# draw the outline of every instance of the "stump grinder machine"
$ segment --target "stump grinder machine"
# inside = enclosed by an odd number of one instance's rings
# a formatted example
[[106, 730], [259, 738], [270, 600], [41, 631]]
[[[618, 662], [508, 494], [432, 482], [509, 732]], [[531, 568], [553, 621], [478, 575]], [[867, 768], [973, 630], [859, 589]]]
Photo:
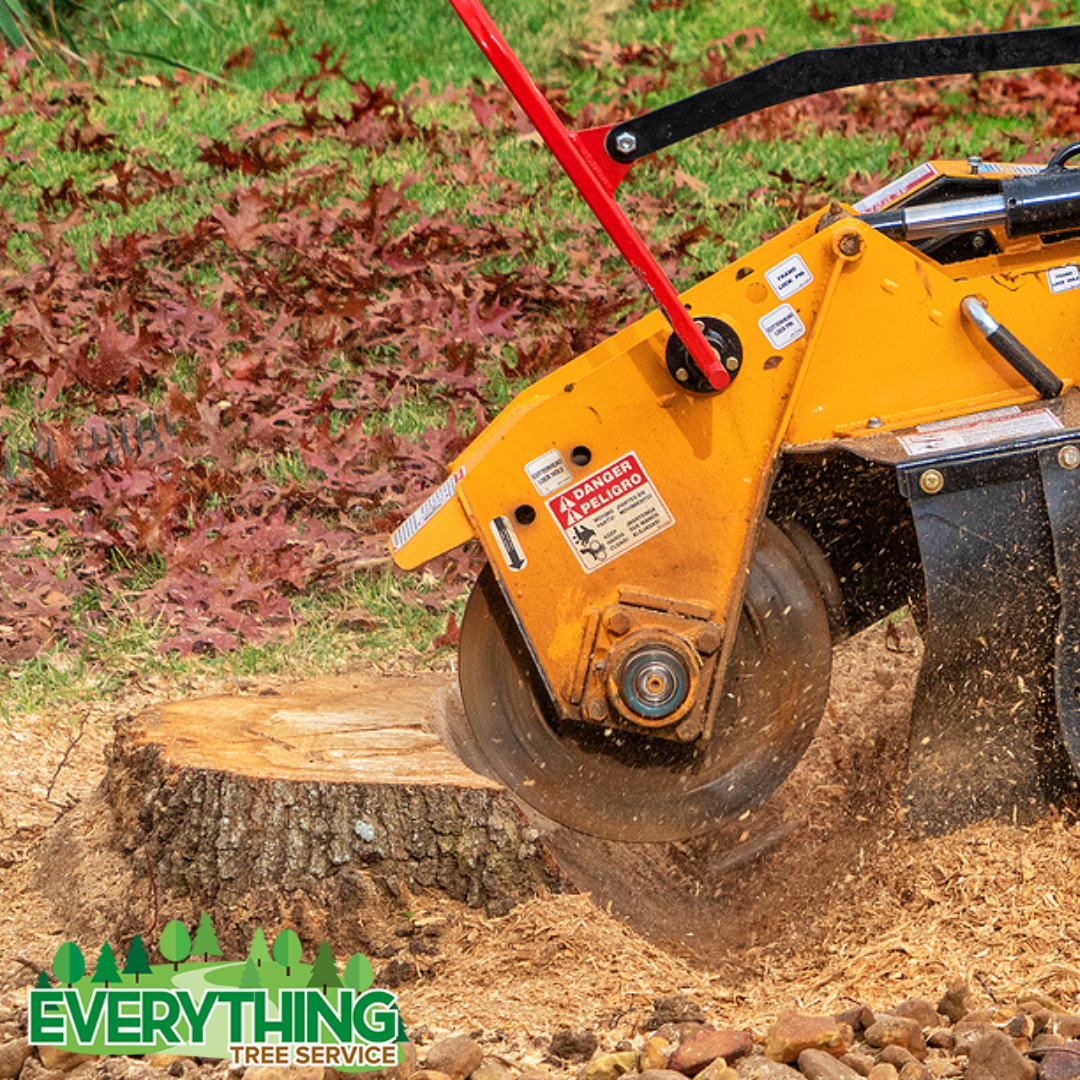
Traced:
[[477, 0], [452, 0], [458, 14], [658, 305], [653, 312], [522, 392], [450, 467], [450, 476], [393, 534], [396, 562], [408, 569], [474, 539], [488, 560], [469, 600], [460, 635], [460, 683], [466, 714], [453, 738], [468, 762], [559, 823], [593, 836], [634, 842], [682, 839], [743, 818], [764, 805], [806, 750], [827, 703], [832, 644], [909, 604], [923, 636], [924, 658], [915, 696], [905, 796], [913, 827], [936, 833], [988, 815], [1028, 818], [1075, 788], [1080, 764], [1080, 177], [1080, 142], [1035, 166], [969, 161], [928, 161], [853, 206], [834, 205], [801, 222], [679, 295], [614, 200], [616, 187], [637, 159], [755, 110], [835, 88], [891, 80], [1080, 62], [1080, 25], [807, 51], [621, 123], [574, 133], [565, 128]]

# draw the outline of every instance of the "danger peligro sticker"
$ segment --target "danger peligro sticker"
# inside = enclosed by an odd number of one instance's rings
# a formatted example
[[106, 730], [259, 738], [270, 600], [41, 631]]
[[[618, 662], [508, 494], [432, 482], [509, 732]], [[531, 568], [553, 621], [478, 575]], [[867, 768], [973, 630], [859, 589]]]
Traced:
[[590, 573], [673, 525], [675, 519], [634, 453], [629, 453], [549, 499], [546, 505], [585, 572]]

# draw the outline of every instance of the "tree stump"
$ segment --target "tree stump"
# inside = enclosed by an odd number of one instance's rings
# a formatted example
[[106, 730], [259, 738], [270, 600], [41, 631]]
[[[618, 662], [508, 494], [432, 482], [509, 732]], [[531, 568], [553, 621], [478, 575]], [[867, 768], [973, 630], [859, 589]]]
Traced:
[[323, 923], [309, 929], [348, 949], [363, 943], [363, 911], [381, 896], [406, 907], [410, 889], [438, 890], [456, 899], [500, 913], [527, 896], [561, 887], [560, 875], [536, 831], [501, 786], [463, 766], [421, 723], [435, 693], [445, 692], [452, 679], [436, 675], [412, 677], [361, 674], [302, 684], [283, 694], [216, 697], [162, 705], [118, 725], [103, 790], [121, 842], [136, 862], [147, 861], [154, 891], [189, 898], [194, 909], [210, 910], [228, 938], [230, 921], [246, 946], [251, 920]]

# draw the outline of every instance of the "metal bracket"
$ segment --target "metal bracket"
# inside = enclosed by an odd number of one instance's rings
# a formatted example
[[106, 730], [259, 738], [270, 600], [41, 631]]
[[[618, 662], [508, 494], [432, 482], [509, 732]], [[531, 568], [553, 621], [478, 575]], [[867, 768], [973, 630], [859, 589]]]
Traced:
[[794, 54], [607, 129], [604, 146], [613, 161], [627, 165], [648, 154], [758, 110], [822, 92], [866, 84], [919, 78], [1058, 65], [1080, 61], [1080, 25], [810, 50]]
[[[904, 796], [912, 828], [929, 833], [944, 832], [985, 817], [1028, 821], [1040, 816], [1080, 769], [1080, 703], [1076, 699], [1080, 650], [1080, 597], [1073, 583], [1080, 572], [1080, 491], [1055, 465], [1059, 454], [1079, 440], [1076, 431], [1051, 437], [909, 461], [898, 468], [901, 491], [910, 501], [926, 579], [928, 616], [923, 664], [916, 690], [909, 750], [909, 777]], [[1069, 640], [1054, 644], [1068, 611]], [[1072, 694], [1071, 706], [1054, 708], [1055, 690], [1058, 702]], [[1071, 768], [1062, 747], [1062, 735], [1073, 763]]]

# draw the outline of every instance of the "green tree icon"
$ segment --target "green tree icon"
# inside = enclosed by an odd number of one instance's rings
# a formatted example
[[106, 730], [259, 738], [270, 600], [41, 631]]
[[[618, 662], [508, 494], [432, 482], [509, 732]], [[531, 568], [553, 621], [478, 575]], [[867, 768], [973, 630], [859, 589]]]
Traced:
[[123, 972], [124, 975], [134, 975], [136, 984], [139, 984], [140, 974], [153, 974], [152, 969], [149, 964], [146, 948], [139, 934], [135, 935], [129, 947]]
[[159, 948], [162, 955], [166, 960], [174, 964], [174, 971], [178, 971], [179, 963], [187, 958], [191, 952], [191, 939], [188, 931], [181, 920], [172, 920], [163, 929], [159, 943]]
[[261, 967], [264, 961], [270, 962], [271, 957], [269, 947], [267, 943], [265, 934], [261, 927], [256, 929], [249, 952], [249, 958], [255, 961], [257, 966]]
[[262, 987], [262, 981], [259, 972], [257, 963], [252, 956], [249, 956], [242, 974], [239, 986], [242, 989], [253, 989]]
[[309, 988], [321, 986], [323, 993], [328, 996], [328, 988], [333, 987], [337, 988], [343, 986], [342, 981], [338, 973], [334, 956], [328, 942], [324, 939], [320, 945], [307, 985]]
[[54, 957], [53, 970], [58, 980], [65, 983], [70, 987], [81, 979], [85, 973], [85, 960], [78, 946], [72, 942], [65, 942], [58, 950]]
[[107, 990], [110, 982], [117, 983], [122, 983], [121, 975], [116, 963], [113, 951], [109, 943], [105, 942], [103, 946], [91, 980], [94, 985], [103, 983]]
[[211, 956], [220, 957], [222, 954], [211, 919], [208, 913], [204, 911], [197, 927], [195, 937], [190, 950], [194, 954], [200, 954], [204, 955], [204, 961], [208, 961]]
[[375, 976], [371, 962], [363, 953], [353, 953], [346, 964], [343, 977], [345, 986], [349, 987], [359, 992], [363, 992], [373, 985]]
[[38, 978], [35, 984], [36, 988], [43, 989], [50, 989], [52, 985], [50, 978], [47, 971], [43, 970], [39, 974]]
[[287, 978], [291, 973], [291, 966], [299, 962], [302, 956], [302, 944], [296, 932], [291, 929], [287, 928], [282, 930], [275, 941], [273, 949], [273, 958], [277, 963], [285, 968]]

